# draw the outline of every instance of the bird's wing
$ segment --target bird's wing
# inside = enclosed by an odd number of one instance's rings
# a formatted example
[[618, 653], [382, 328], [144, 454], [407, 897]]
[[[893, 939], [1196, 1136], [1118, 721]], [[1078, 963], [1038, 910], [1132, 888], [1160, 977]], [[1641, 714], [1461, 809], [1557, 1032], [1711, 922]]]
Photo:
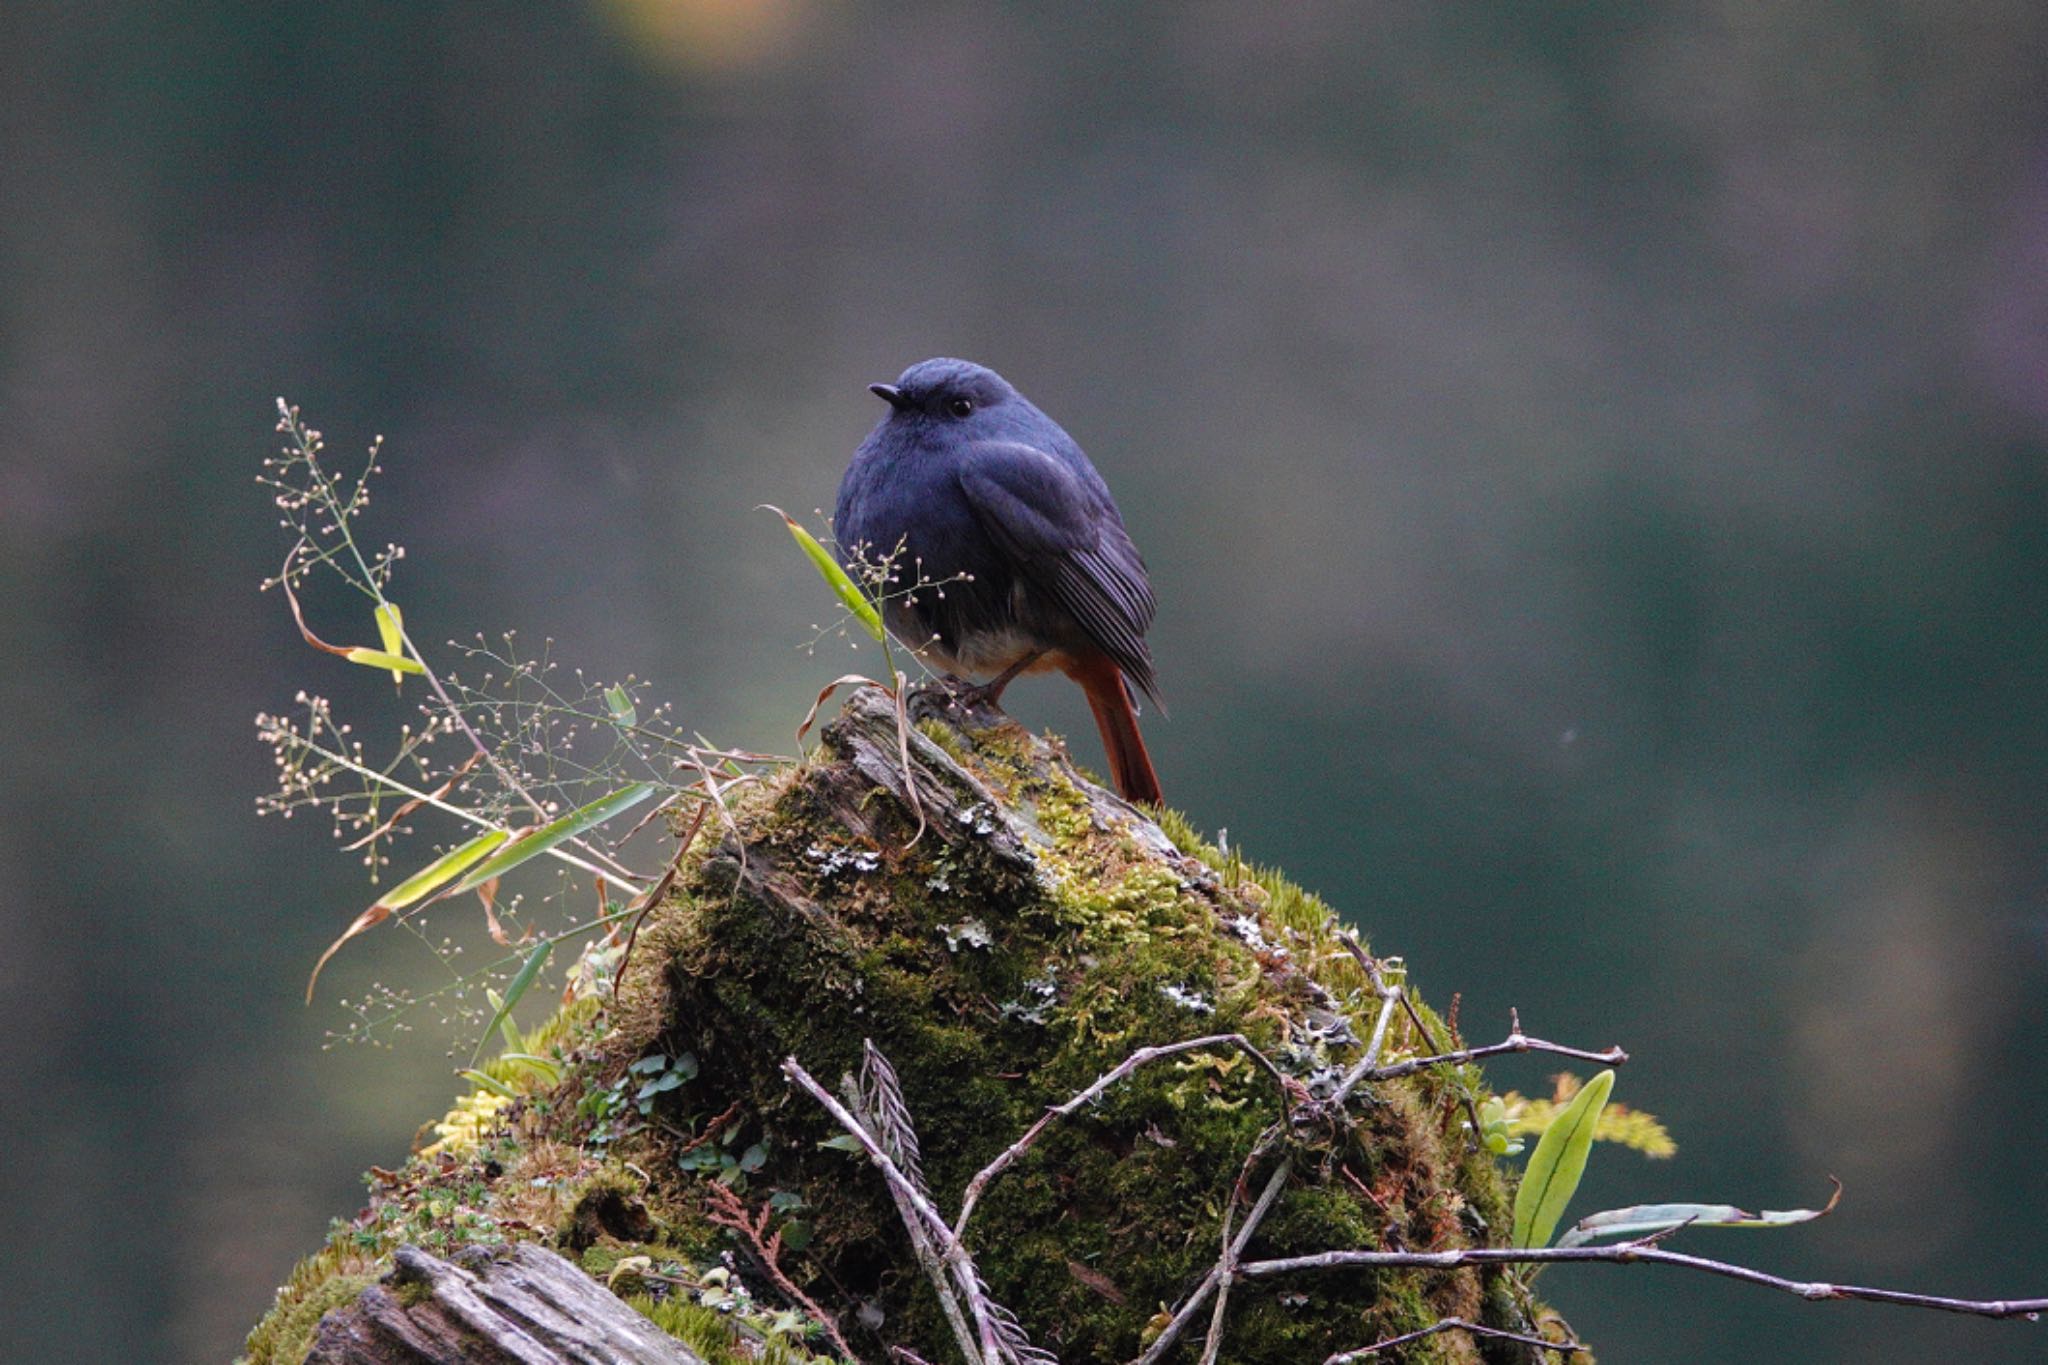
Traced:
[[974, 445], [959, 467], [958, 482], [988, 533], [1015, 561], [1023, 577], [1068, 612], [1141, 689], [1158, 701], [1152, 662], [1143, 638], [1156, 609], [1143, 562], [1106, 494], [1093, 489], [1071, 468], [1035, 446], [1013, 442], [985, 442]]

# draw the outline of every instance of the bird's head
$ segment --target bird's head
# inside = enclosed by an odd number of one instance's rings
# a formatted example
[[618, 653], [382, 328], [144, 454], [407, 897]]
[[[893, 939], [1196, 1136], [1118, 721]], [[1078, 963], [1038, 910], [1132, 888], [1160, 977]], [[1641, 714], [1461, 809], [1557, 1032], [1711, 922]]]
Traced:
[[958, 359], [933, 358], [909, 367], [893, 384], [873, 384], [869, 389], [892, 406], [892, 418], [925, 418], [943, 422], [964, 422], [1017, 398], [1016, 392], [1002, 377], [986, 367]]

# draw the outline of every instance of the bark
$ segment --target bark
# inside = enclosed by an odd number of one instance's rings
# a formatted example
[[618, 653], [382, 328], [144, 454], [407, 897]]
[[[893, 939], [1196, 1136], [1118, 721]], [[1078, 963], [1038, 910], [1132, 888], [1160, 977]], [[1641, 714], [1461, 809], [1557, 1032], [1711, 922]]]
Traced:
[[471, 1251], [452, 1264], [409, 1245], [396, 1250], [393, 1270], [349, 1307], [325, 1316], [306, 1365], [651, 1365], [705, 1365], [701, 1360], [560, 1255], [528, 1242], [497, 1253]]

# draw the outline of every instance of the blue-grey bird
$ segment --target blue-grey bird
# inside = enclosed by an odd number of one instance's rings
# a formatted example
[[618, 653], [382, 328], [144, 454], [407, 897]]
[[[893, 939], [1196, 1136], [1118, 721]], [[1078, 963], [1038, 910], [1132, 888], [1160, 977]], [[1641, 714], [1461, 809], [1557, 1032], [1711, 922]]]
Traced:
[[939, 670], [964, 678], [993, 677], [980, 691], [991, 702], [1021, 672], [1058, 668], [1082, 686], [1100, 731], [1114, 781], [1126, 799], [1159, 804], [1160, 784], [1138, 729], [1131, 686], [1159, 702], [1153, 663], [1144, 637], [1155, 611], [1145, 566], [1102, 477], [1067, 433], [991, 369], [958, 359], [935, 358], [910, 366], [895, 383], [870, 386], [891, 409], [854, 453], [840, 487], [833, 523], [842, 558], [859, 579], [862, 566], [888, 561], [892, 576], [877, 592], [890, 631]]

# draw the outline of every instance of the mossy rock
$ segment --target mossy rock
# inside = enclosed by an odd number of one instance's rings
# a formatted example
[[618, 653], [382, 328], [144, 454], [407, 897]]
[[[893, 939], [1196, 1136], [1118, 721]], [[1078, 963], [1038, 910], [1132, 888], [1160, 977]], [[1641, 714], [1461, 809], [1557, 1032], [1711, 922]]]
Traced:
[[[1207, 845], [1175, 816], [1155, 821], [1079, 774], [1056, 745], [988, 714], [958, 717], [929, 695], [905, 734], [887, 697], [867, 689], [852, 697], [812, 760], [761, 783], [737, 804], [644, 926], [616, 996], [554, 1041], [568, 1069], [559, 1087], [516, 1104], [490, 1138], [449, 1171], [416, 1172], [374, 1224], [338, 1230], [355, 1275], [397, 1239], [433, 1231], [419, 1211], [432, 1188], [460, 1184], [476, 1228], [545, 1241], [607, 1276], [629, 1255], [667, 1269], [624, 1286], [650, 1314], [687, 1328], [706, 1357], [707, 1301], [738, 1323], [733, 1359], [825, 1351], [763, 1272], [757, 1248], [728, 1229], [739, 1206], [783, 1238], [779, 1266], [870, 1360], [898, 1344], [933, 1362], [960, 1357], [884, 1181], [819, 1104], [788, 1082], [786, 1058], [831, 1086], [860, 1069], [869, 1042], [895, 1069], [933, 1204], [952, 1217], [970, 1179], [1045, 1114], [1142, 1049], [1208, 1035], [1241, 1034], [1286, 1074], [1285, 1088], [1243, 1051], [1217, 1045], [1144, 1065], [1045, 1135], [988, 1186], [963, 1239], [990, 1293], [1042, 1349], [1071, 1364], [1133, 1360], [1218, 1260], [1227, 1208], [1235, 1221], [1284, 1159], [1290, 1175], [1245, 1252], [1248, 1260], [1346, 1248], [1443, 1249], [1503, 1242], [1510, 1217], [1502, 1174], [1464, 1129], [1467, 1104], [1486, 1090], [1476, 1068], [1441, 1068], [1357, 1089], [1340, 1111], [1320, 1102], [1362, 1052], [1381, 1004], [1322, 902]], [[1294, 1365], [1459, 1316], [1511, 1331], [1562, 1330], [1509, 1269], [1329, 1271], [1231, 1286], [1222, 1359]], [[1402, 1360], [1534, 1361], [1545, 1353], [1509, 1341], [1449, 1331], [1416, 1343]], [[1383, 1056], [1445, 1050], [1450, 1032], [1426, 1009], [1395, 1013]], [[620, 1100], [671, 1072], [643, 1120]], [[1166, 1358], [1196, 1359], [1208, 1311]], [[293, 1360], [274, 1332], [253, 1360]], [[316, 1284], [279, 1303], [300, 1322]], [[719, 1297], [738, 1282], [753, 1291], [740, 1313]]]

